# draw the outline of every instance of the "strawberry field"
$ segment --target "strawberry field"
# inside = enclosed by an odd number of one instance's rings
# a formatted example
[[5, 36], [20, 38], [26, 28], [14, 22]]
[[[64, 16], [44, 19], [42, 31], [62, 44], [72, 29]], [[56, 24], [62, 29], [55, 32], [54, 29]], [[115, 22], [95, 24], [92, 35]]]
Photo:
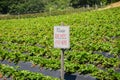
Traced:
[[[36, 18], [18, 19], [4, 20], [0, 20], [0, 61], [8, 60], [6, 61], [13, 62], [17, 65], [20, 61], [26, 62], [30, 62], [32, 63], [31, 67], [35, 67], [37, 65], [41, 68], [45, 67], [44, 68], [52, 70], [59, 70], [60, 68], [60, 50], [58, 49], [54, 49], [53, 44], [53, 30], [54, 26], [58, 25], [62, 22], [66, 23], [64, 24], [70, 26], [70, 49], [65, 50], [65, 57], [64, 62], [65, 60], [65, 66], [64, 66], [66, 74], [78, 73], [81, 75], [89, 75], [94, 77], [98, 80], [120, 80], [120, 8], [113, 8], [115, 9], [111, 9], [102, 11], [95, 11], [79, 13], [80, 14], [74, 13], [74, 14], [58, 16], [40, 17]], [[4, 64], [0, 64], [0, 72], [3, 76], [12, 77], [12, 79], [17, 80], [21, 79], [22, 80], [36, 79], [41, 80], [49, 80], [58, 79], [43, 75], [39, 73], [32, 72], [24, 70], [18, 70], [10, 66]]]

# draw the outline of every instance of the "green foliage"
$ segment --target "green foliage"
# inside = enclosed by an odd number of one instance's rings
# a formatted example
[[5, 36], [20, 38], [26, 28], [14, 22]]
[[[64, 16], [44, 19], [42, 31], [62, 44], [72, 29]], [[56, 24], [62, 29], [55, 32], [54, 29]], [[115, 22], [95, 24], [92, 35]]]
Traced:
[[98, 6], [102, 6], [107, 4], [119, 1], [120, 0], [72, 0], [70, 1], [73, 7], [77, 8], [78, 7], [82, 7], [80, 6], [84, 7], [82, 6], [87, 7], [87, 5], [91, 6], [95, 6], [97, 3]]
[[[58, 25], [62, 22], [66, 24], [70, 25], [70, 39], [71, 49], [65, 51], [65, 71], [68, 73], [72, 73], [77, 72], [80, 74], [89, 74], [95, 76], [97, 79], [102, 80], [119, 80], [119, 73], [115, 72], [116, 70], [120, 69], [120, 60], [119, 58], [120, 54], [120, 50], [119, 46], [120, 42], [120, 27], [119, 23], [120, 12], [120, 8], [115, 8], [113, 9], [112, 9], [101, 11], [86, 12], [82, 13], [78, 13], [67, 15], [56, 16], [42, 17], [35, 18], [21, 19], [4, 20], [0, 20], [0, 60], [7, 60], [11, 62], [12, 61], [17, 64], [20, 61], [24, 61], [24, 62], [28, 61], [34, 63], [32, 64], [39, 65], [39, 66], [56, 70], [56, 69], [60, 69], [60, 50], [56, 49], [53, 48], [53, 26]], [[100, 54], [93, 54], [96, 52], [108, 52], [114, 56], [113, 58], [107, 58]]]
[[60, 79], [50, 77], [48, 76], [44, 76], [43, 74], [35, 73], [23, 70], [17, 70], [16, 68], [8, 66], [9, 65], [4, 65], [0, 64], [0, 74], [1, 72], [3, 76], [10, 77], [13, 79], [11, 80], [58, 80]]
[[41, 0], [28, 0], [27, 2], [16, 4], [14, 4], [10, 6], [10, 11], [9, 9], [10, 14], [19, 14], [32, 13], [38, 13], [44, 10], [44, 5]]
[[84, 7], [88, 7], [88, 5], [91, 7], [95, 7], [96, 5], [101, 6], [114, 2], [118, 1], [120, 0], [9, 0], [11, 1], [5, 0], [1, 0], [0, 3], [0, 13], [5, 14], [9, 13], [10, 14], [21, 14], [36, 13], [40, 13], [45, 11], [46, 13], [46, 11], [49, 12], [54, 11], [58, 11], [68, 9], [72, 7], [73, 8]]
[[48, 0], [45, 6], [47, 11], [52, 11], [59, 10], [63, 10], [70, 7], [70, 3], [69, 5], [70, 1], [71, 0]]

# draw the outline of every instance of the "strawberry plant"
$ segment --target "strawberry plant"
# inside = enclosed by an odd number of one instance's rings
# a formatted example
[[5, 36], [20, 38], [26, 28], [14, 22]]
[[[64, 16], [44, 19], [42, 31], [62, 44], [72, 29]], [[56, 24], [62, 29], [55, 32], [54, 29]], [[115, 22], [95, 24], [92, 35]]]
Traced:
[[[101, 80], [103, 79], [110, 80], [115, 80], [113, 79], [119, 80], [119, 73], [115, 73], [115, 69], [120, 69], [120, 58], [119, 60], [120, 54], [120, 20], [119, 22], [120, 15], [119, 14], [120, 8], [113, 8], [115, 9], [111, 9], [102, 11], [95, 11], [71, 14], [69, 15], [53, 16], [47, 17], [43, 17], [24, 19], [22, 19], [0, 20], [0, 61], [7, 60], [10, 62], [19, 63], [19, 61], [30, 62], [34, 65], [32, 66], [38, 65], [41, 67], [43, 67], [55, 70], [60, 69], [60, 50], [58, 49], [54, 49], [53, 46], [53, 26], [58, 25], [62, 22], [66, 23], [64, 24], [70, 26], [70, 49], [66, 50], [65, 54], [65, 72], [69, 73], [73, 73], [77, 72], [81, 74], [88, 74], [92, 75]], [[97, 54], [97, 52], [103, 53], [104, 54], [106, 52], [113, 55], [113, 57], [111, 58], [106, 57], [101, 54]], [[20, 77], [22, 78], [23, 80], [28, 72], [24, 71], [23, 72], [19, 72], [26, 75]], [[14, 78], [16, 75], [16, 79], [18, 79], [20, 75], [18, 71], [18, 74], [14, 75]], [[113, 75], [112, 72], [111, 70], [110, 74], [108, 69], [113, 69]], [[4, 73], [9, 76], [12, 74], [4, 72]], [[34, 76], [30, 73], [31, 78], [34, 79]], [[106, 76], [110, 76], [111, 77], [106, 77]], [[100, 70], [103, 69], [105, 70]]]

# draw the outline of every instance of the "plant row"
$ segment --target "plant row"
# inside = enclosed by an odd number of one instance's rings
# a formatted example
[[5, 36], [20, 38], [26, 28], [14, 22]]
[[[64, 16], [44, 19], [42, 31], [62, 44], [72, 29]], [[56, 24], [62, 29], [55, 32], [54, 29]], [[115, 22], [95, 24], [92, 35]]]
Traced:
[[12, 79], [13, 80], [58, 80], [60, 79], [50, 77], [48, 76], [44, 76], [43, 74], [30, 72], [26, 70], [19, 70], [16, 68], [8, 66], [9, 65], [0, 64], [0, 73], [2, 74], [1, 78], [2, 77], [4, 76], [9, 78], [10, 76]]
[[[0, 20], [0, 59], [2, 60], [6, 60], [13, 61], [17, 64], [20, 61], [25, 61], [23, 62], [29, 61], [36, 65], [40, 65], [40, 67], [44, 67], [56, 70], [60, 68], [60, 50], [58, 49], [54, 49], [53, 46], [53, 26], [58, 25], [62, 22], [65, 22], [65, 25], [68, 24], [70, 25], [70, 42], [71, 48], [65, 52], [65, 70], [67, 73], [71, 73], [78, 72], [81, 74], [95, 74], [96, 77], [100, 79], [106, 79], [104, 75], [109, 75], [111, 80], [113, 79], [117, 79], [114, 74], [118, 74], [117, 76], [119, 76], [119, 74], [114, 71], [118, 70], [120, 67], [120, 58], [119, 60], [120, 52], [120, 33], [119, 16], [120, 18], [119, 12], [120, 8], [114, 8], [116, 9], [104, 10], [106, 11], [87, 12], [76, 14], [57, 16], [43, 17], [37, 18], [21, 19], [15, 20], [17, 19], [9, 20]], [[114, 58], [106, 58], [103, 56], [99, 54], [95, 54], [93, 53], [98, 51], [99, 52], [108, 52], [113, 55], [114, 55]], [[109, 69], [112, 70], [113, 74], [109, 74]], [[101, 69], [105, 69], [103, 70], [101, 72]]]

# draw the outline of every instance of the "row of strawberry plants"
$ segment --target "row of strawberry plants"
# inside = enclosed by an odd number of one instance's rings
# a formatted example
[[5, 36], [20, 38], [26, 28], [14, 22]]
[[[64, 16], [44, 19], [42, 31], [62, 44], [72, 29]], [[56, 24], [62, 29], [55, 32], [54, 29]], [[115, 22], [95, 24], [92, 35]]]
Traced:
[[[87, 64], [92, 64], [96, 66], [97, 67], [106, 69], [109, 68], [120, 69], [120, 59], [116, 58], [107, 58], [102, 55], [98, 54], [96, 54], [85, 52], [77, 52], [73, 51], [72, 54], [70, 54], [66, 56], [65, 55], [66, 62], [69, 61], [72, 63]], [[68, 51], [67, 55], [69, 53]]]
[[[71, 47], [73, 50], [86, 51], [103, 51], [107, 52], [110, 51], [110, 53], [116, 53], [114, 54], [115, 56], [119, 55], [119, 46], [115, 46], [118, 44], [119, 45], [118, 43], [119, 39], [114, 39], [114, 40], [112, 39], [108, 36], [103, 36], [103, 37], [99, 35], [100, 36], [94, 36], [93, 34], [93, 37], [87, 34], [90, 34], [88, 30], [86, 35], [85, 32], [86, 34], [86, 29], [82, 31], [85, 31], [82, 33], [80, 33], [85, 35], [85, 37], [83, 36], [82, 38], [79, 34], [77, 37], [76, 33], [78, 33], [81, 31], [79, 30], [79, 32], [75, 31], [75, 34], [74, 32], [70, 34], [72, 35], [70, 36], [74, 36], [76, 35], [76, 38], [71, 38]], [[47, 37], [43, 38], [42, 37], [42, 34], [40, 34], [39, 38], [41, 38], [43, 39], [38, 40], [38, 36], [37, 38], [38, 35], [32, 35], [34, 36], [28, 35], [29, 36], [28, 38], [26, 34], [25, 38], [26, 37], [25, 39], [23, 36], [21, 37], [15, 37], [19, 34], [13, 34], [13, 37], [10, 33], [10, 35], [5, 36], [7, 37], [4, 36], [4, 39], [1, 39], [1, 41], [5, 41], [5, 42], [9, 41], [10, 43], [9, 42], [10, 46], [12, 43], [19, 43], [15, 46], [15, 49], [17, 45], [18, 47], [18, 44], [21, 44], [21, 48], [22, 46], [22, 45], [26, 44], [27, 47], [29, 43], [30, 45], [35, 46], [40, 43], [40, 45], [47, 47], [48, 47], [48, 48], [53, 46], [52, 43], [53, 45], [52, 40], [54, 40], [49, 37], [53, 35], [52, 34]], [[73, 29], [75, 30], [79, 29], [79, 28], [75, 28], [77, 29]], [[7, 47], [9, 46], [6, 47], [11, 48], [11, 46]], [[46, 34], [47, 36], [47, 33], [43, 34], [45, 35]], [[98, 33], [101, 34], [101, 33], [102, 32]], [[5, 40], [8, 39], [7, 41]], [[96, 34], [98, 34], [97, 32]], [[25, 34], [21, 34], [23, 35]], [[86, 36], [87, 35], [89, 36]], [[80, 38], [77, 38], [78, 37]], [[47, 40], [49, 41], [46, 41]]]
[[[108, 69], [110, 68], [114, 70], [115, 72], [115, 70], [120, 68], [120, 63], [119, 65], [120, 61], [119, 59], [110, 58], [112, 59], [106, 58], [103, 57], [103, 56], [95, 54], [92, 54], [84, 52], [82, 53], [83, 52], [78, 53], [77, 51], [77, 53], [73, 52], [75, 53], [71, 52], [74, 53], [68, 56], [65, 56], [65, 71], [68, 73], [73, 73], [79, 71], [77, 72], [82, 73], [86, 72], [87, 73], [85, 74], [90, 73], [94, 73], [94, 70], [95, 72], [97, 67], [99, 68]], [[30, 56], [18, 53], [12, 54], [14, 53], [2, 52], [1, 53], [1, 59], [3, 59], [4, 58], [10, 60], [8, 61], [13, 60], [15, 61], [13, 62], [18, 62], [19, 60], [24, 61], [24, 60], [26, 61], [30, 61], [34, 64], [36, 65], [40, 65], [40, 67], [44, 67], [54, 69], [59, 69], [60, 67], [60, 62], [57, 61], [59, 60], [53, 59], [46, 59], [41, 57], [35, 56], [31, 56], [30, 58]], [[87, 69], [87, 71], [83, 71], [80, 70], [84, 70], [85, 67], [89, 66], [91, 66], [87, 64], [91, 64], [94, 65], [94, 69], [93, 69], [91, 68], [90, 70], [90, 68], [86, 68], [85, 70]], [[81, 66], [84, 66], [84, 67], [81, 68]], [[92, 69], [92, 71], [92, 72], [91, 71], [91, 70]]]
[[[49, 65], [50, 69], [53, 62], [56, 65], [58, 70], [60, 63], [56, 63], [60, 58], [59, 50], [56, 50], [52, 49], [53, 43], [53, 26], [58, 24], [62, 21], [71, 26], [71, 34], [70, 32], [71, 38], [71, 50], [73, 50], [73, 52], [68, 52], [69, 53], [65, 55], [65, 58], [68, 63], [70, 60], [70, 64], [74, 62], [77, 62], [81, 64], [86, 63], [93, 64], [97, 66], [101, 66], [105, 68], [114, 68], [119, 65], [119, 61], [117, 57], [119, 56], [120, 50], [119, 43], [120, 45], [119, 35], [120, 37], [119, 29], [120, 31], [119, 22], [119, 8], [116, 9], [98, 12], [85, 13], [81, 13], [81, 15], [75, 14], [67, 16], [61, 16], [44, 18], [30, 19], [12, 20], [10, 20], [0, 21], [1, 24], [0, 29], [0, 40], [1, 50], [3, 47], [6, 51], [2, 53], [10, 52], [11, 53], [8, 58], [14, 60], [16, 60], [14, 59], [24, 53], [29, 53], [25, 55], [28, 56], [32, 56], [28, 58], [23, 55], [22, 56], [22, 58], [17, 58], [20, 59], [26, 59], [30, 61], [32, 61], [36, 64], [42, 64], [38, 62], [42, 62], [43, 66], [47, 67], [47, 64], [51, 64]], [[113, 53], [116, 58], [112, 59], [108, 59], [103, 57], [97, 56], [99, 55], [95, 56], [90, 52], [94, 52], [95, 51], [108, 52]], [[82, 56], [84, 55], [78, 52], [85, 52], [83, 51], [90, 53], [90, 55], [84, 54], [88, 56]], [[41, 48], [35, 47], [38, 45], [45, 48]], [[114, 37], [118, 37], [114, 39], [111, 38]], [[74, 71], [78, 69], [76, 68], [75, 67]], [[80, 56], [84, 57], [86, 58], [81, 58]], [[68, 72], [72, 72], [69, 69]], [[54, 65], [52, 67], [54, 70]], [[14, 55], [17, 54], [18, 56]], [[109, 15], [106, 14], [109, 13]], [[86, 57], [89, 56], [89, 58]], [[48, 60], [45, 59], [48, 58]]]
[[[38, 63], [40, 59], [39, 58], [39, 56], [35, 62], [38, 62], [34, 64], [38, 64]], [[10, 48], [8, 47], [7, 47], [8, 49]], [[42, 62], [45, 63], [47, 62]], [[15, 50], [14, 48], [13, 50]], [[31, 50], [33, 50], [32, 48]], [[70, 52], [69, 54], [71, 54]], [[78, 55], [77, 53], [76, 55]], [[35, 56], [37, 56], [36, 54]], [[52, 57], [54, 57], [53, 55]], [[92, 57], [94, 57], [93, 55]], [[45, 64], [44, 66], [46, 66]], [[69, 72], [71, 72], [70, 70]], [[9, 45], [10, 45], [10, 44], [9, 43]], [[17, 45], [16, 44], [16, 46], [17, 46]], [[31, 51], [30, 50], [30, 52], [31, 52]], [[73, 52], [72, 51], [72, 53], [73, 53]], [[89, 55], [88, 54], [88, 56], [89, 56]], [[31, 59], [30, 58], [30, 60], [31, 60]], [[82, 60], [82, 59], [81, 58], [81, 60]], [[106, 59], [105, 58], [105, 60], [106, 60]], [[53, 61], [54, 61], [54, 60], [53, 59]], [[89, 61], [89, 60], [88, 59], [88, 61]], [[98, 61], [99, 63], [99, 60]], [[86, 64], [86, 61], [85, 62]], [[49, 62], [48, 61], [48, 63], [49, 63]], [[55, 62], [55, 64], [56, 64], [56, 63]], [[106, 65], [107, 65], [107, 64], [106, 63]], [[50, 67], [50, 66], [49, 65], [49, 67]], [[70, 67], [71, 67], [71, 66], [70, 65]], [[58, 68], [58, 67], [57, 66], [57, 68]], [[68, 67], [68, 69], [69, 69], [69, 68]], [[74, 69], [74, 68], [73, 67], [73, 69]]]
[[47, 59], [43, 57], [33, 56], [26, 55], [18, 53], [13, 53], [5, 51], [2, 51], [1, 49], [0, 54], [0, 60], [4, 61], [2, 60], [8, 60], [10, 62], [14, 62], [16, 64], [20, 61], [27, 62], [28, 61], [32, 62], [33, 65], [37, 65], [37, 63], [40, 67], [44, 67], [54, 69], [58, 69], [60, 65], [60, 62], [58, 60], [54, 59]]
[[9, 65], [0, 64], [0, 73], [2, 74], [1, 78], [3, 76], [7, 77], [11, 77], [12, 79], [13, 80], [58, 80], [60, 79], [50, 77], [48, 76], [44, 76], [43, 74], [30, 72], [25, 70], [19, 70], [16, 68], [8, 66]]
[[[33, 50], [33, 51], [30, 51], [29, 53], [26, 53], [26, 54], [21, 54], [20, 50], [19, 52], [16, 51], [15, 52], [11, 50], [13, 52], [8, 52], [5, 49], [3, 49], [3, 52], [1, 52], [5, 56], [1, 58], [3, 58], [6, 57], [6, 59], [9, 59], [9, 60], [15, 60], [17, 63], [19, 60], [21, 60], [21, 59], [25, 60], [26, 59], [30, 61], [30, 60], [36, 63], [35, 64], [38, 64], [39, 62], [41, 62], [41, 63], [46, 64], [44, 61], [46, 61], [47, 63], [51, 64], [52, 61], [54, 63], [56, 61], [60, 59], [60, 56], [57, 55], [57, 53], [59, 54], [59, 51], [57, 52], [53, 50], [51, 51], [51, 50], [48, 49], [48, 50], [45, 49], [46, 50], [42, 49], [43, 51], [41, 51], [41, 49], [37, 48], [34, 47], [34, 49], [33, 48], [31, 50]], [[98, 54], [93, 54], [89, 52], [88, 54], [87, 52], [83, 52], [83, 51], [82, 52], [77, 52], [73, 50], [73, 51], [69, 51], [69, 52], [67, 52], [67, 54], [65, 54], [65, 58], [67, 61], [75, 62], [76, 63], [76, 62], [81, 64], [82, 63], [82, 64], [85, 64], [85, 63], [92, 63], [92, 64], [95, 64], [97, 66], [97, 65], [101, 65], [102, 67], [107, 68], [107, 67], [109, 68], [109, 67], [115, 67], [115, 65], [117, 66], [117, 65], [120, 65], [119, 63], [120, 63], [120, 60], [118, 58], [106, 58], [103, 56], [102, 55], [98, 55]], [[34, 52], [34, 49], [36, 50], [37, 49], [40, 51], [40, 53], [39, 52]], [[52, 51], [53, 51], [53, 52], [55, 55], [52, 55]], [[55, 64], [59, 66], [60, 63]], [[14, 56], [13, 59], [12, 59], [12, 56]], [[48, 59], [48, 63], [47, 60], [45, 60], [45, 59]], [[36, 61], [36, 59], [39, 59]], [[41, 61], [38, 61], [38, 60], [41, 60]], [[27, 51], [29, 51], [28, 49]], [[49, 51], [48, 53], [47, 51]], [[16, 57], [18, 57], [17, 59]], [[31, 59], [30, 57], [32, 57]], [[5, 54], [5, 53], [7, 53]], [[68, 55], [68, 54], [70, 54]], [[35, 57], [35, 58], [34, 58]], [[16, 59], [15, 58], [16, 58]], [[35, 59], [35, 60], [34, 60]], [[44, 60], [43, 60], [44, 59]], [[50, 61], [49, 61], [50, 60]], [[53, 61], [54, 61], [54, 62]], [[119, 68], [119, 67], [118, 68]]]
[[[106, 52], [111, 51], [111, 53], [116, 53], [116, 55], [114, 54], [115, 56], [119, 55], [119, 46], [115, 46], [118, 44], [119, 39], [117, 40], [118, 39], [112, 40], [111, 38], [107, 37], [97, 36], [98, 37], [93, 37], [93, 39], [91, 38], [85, 37], [85, 39], [81, 37], [79, 38], [74, 39], [76, 38], [71, 39], [72, 43], [71, 41], [71, 48], [74, 50], [76, 50], [85, 51], [83, 50], [88, 51], [104, 51]], [[44, 46], [50, 48], [48, 47], [52, 47], [53, 46], [49, 43], [52, 43], [52, 39], [51, 38], [47, 38], [42, 40], [38, 41], [38, 40], [36, 36], [38, 35], [33, 35], [35, 36], [30, 36], [34, 38], [35, 39], [31, 39], [30, 37], [30, 39], [26, 37], [25, 40], [20, 40], [25, 37], [18, 37], [18, 38], [16, 37], [16, 39], [13, 37], [7, 38], [10, 42], [11, 41], [9, 44], [11, 45], [13, 43], [19, 43], [17, 44], [16, 44], [15, 48], [17, 48], [18, 44], [21, 44], [21, 48], [22, 46], [22, 45], [26, 44], [26, 46], [30, 46], [27, 44], [33, 45], [31, 46], [36, 46], [37, 44], [39, 45], [39, 43], [37, 43], [37, 41], [39, 42], [42, 41], [41, 42], [40, 46], [41, 44], [44, 48]], [[3, 39], [0, 41], [4, 41], [6, 40], [6, 37], [5, 40]], [[44, 40], [49, 39], [49, 41], [46, 41]], [[7, 47], [9, 46], [6, 47], [11, 48], [11, 46]], [[27, 43], [26, 40], [29, 40]], [[76, 34], [73, 34], [70, 36], [74, 35]], [[51, 35], [47, 37], [53, 36]], [[13, 36], [17, 36], [18, 35], [15, 35]], [[77, 36], [79, 37], [81, 35]], [[84, 31], [86, 31], [85, 29]], [[12, 47], [14, 47], [13, 45]], [[41, 36], [42, 38], [42, 35]]]
[[78, 74], [88, 74], [95, 77], [97, 80], [119, 80], [120, 78], [120, 73], [119, 72], [115, 72], [114, 69], [108, 69], [104, 70], [96, 68], [94, 65], [90, 64], [84, 65], [86, 64], [78, 64], [70, 63], [66, 63], [69, 65], [66, 66], [67, 70], [71, 70], [71, 72], [77, 71], [78, 72], [80, 73]]
[[[67, 60], [69, 60], [65, 62], [71, 61], [70, 65], [72, 63], [78, 62], [76, 63], [80, 63], [80, 65], [82, 65], [86, 63], [89, 63], [97, 65], [96, 66], [100, 65], [106, 68], [114, 67], [115, 69], [115, 67], [118, 68], [115, 66], [119, 66], [119, 62], [117, 59], [117, 63], [115, 59], [110, 60], [112, 59], [104, 59], [104, 57], [99, 58], [101, 57], [99, 56], [93, 56], [93, 54], [88, 55], [84, 54], [86, 53], [82, 54], [77, 52], [77, 54], [72, 52], [70, 54], [72, 55], [68, 55], [66, 59]], [[53, 69], [58, 69], [59, 67], [60, 66], [56, 63], [58, 61], [52, 60], [56, 62], [52, 62], [54, 63], [52, 64], [56, 64], [52, 66], [51, 59], [50, 61], [48, 60], [43, 61], [40, 57], [41, 56], [34, 55], [38, 57], [33, 57], [33, 56], [30, 58], [28, 59], [30, 60], [34, 63], [36, 64], [40, 64], [44, 66], [41, 67], [46, 66], [50, 68], [51, 68], [51, 65]], [[75, 71], [73, 72], [77, 71], [77, 68], [79, 67], [74, 66], [76, 67], [72, 67], [70, 66], [66, 68], [66, 71], [68, 72], [72, 72]], [[20, 58], [18, 57], [20, 57], [20, 53], [14, 53], [17, 55], [19, 56], [17, 56], [12, 58], [12, 60], [20, 59], [24, 58], [22, 59], [27, 59], [27, 57], [23, 56]], [[13, 53], [11, 53], [11, 56], [10, 53], [7, 54], [4, 54], [8, 57], [9, 61], [13, 55]], [[88, 68], [88, 73], [90, 71]], [[0, 57], [5, 58], [3, 56]], [[40, 63], [41, 61], [42, 63], [43, 64]], [[10, 56], [7, 55], [9, 54]], [[3, 53], [5, 53], [4, 51]], [[27, 56], [29, 56], [28, 54]], [[91, 55], [91, 57], [89, 56]], [[53, 55], [52, 57], [54, 57]], [[67, 64], [66, 66], [68, 66]], [[55, 67], [57, 68], [54, 68]], [[81, 71], [81, 68], [80, 69]]]
[[[104, 71], [105, 70], [101, 70], [95, 67], [94, 65], [90, 64], [84, 65], [86, 64], [80, 64], [82, 65], [71, 63], [65, 63], [67, 64], [65, 68], [65, 69], [70, 70], [72, 71], [70, 72], [76, 71], [80, 73], [81, 74], [88, 74], [97, 78], [97, 80], [109, 80], [107, 79], [112, 80], [119, 80], [120, 78], [120, 73], [115, 72], [113, 69], [108, 69]], [[4, 75], [5, 73], [5, 76], [9, 77], [7, 76], [12, 76], [11, 72], [10, 74], [8, 70], [8, 68], [7, 70], [5, 66], [4, 68], [6, 72], [2, 72]], [[23, 78], [21, 79], [25, 78], [21, 76], [22, 77], [19, 76], [19, 78]], [[35, 79], [37, 79], [36, 75], [35, 77], [34, 75]], [[10, 68], [9, 70], [13, 72]], [[2, 71], [3, 71], [1, 67], [0, 67]], [[25, 70], [24, 73], [26, 72]], [[18, 75], [16, 76], [18, 77]]]

